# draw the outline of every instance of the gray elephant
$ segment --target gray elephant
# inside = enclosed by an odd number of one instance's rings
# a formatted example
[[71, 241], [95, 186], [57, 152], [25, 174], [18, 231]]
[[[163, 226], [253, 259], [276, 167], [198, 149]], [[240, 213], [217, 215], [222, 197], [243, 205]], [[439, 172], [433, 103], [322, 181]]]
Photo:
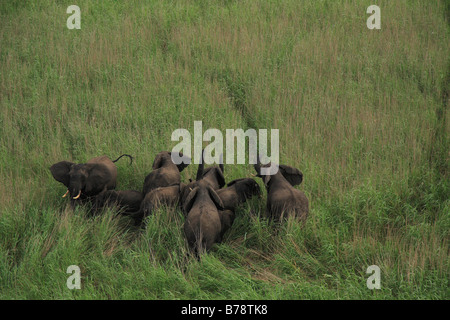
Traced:
[[189, 193], [184, 206], [184, 211], [188, 213], [184, 225], [184, 233], [190, 249], [198, 256], [203, 252], [209, 251], [214, 244], [222, 240], [222, 223], [219, 211], [223, 210], [223, 206], [222, 202], [217, 194], [207, 182], [202, 180], [198, 182], [196, 187]]
[[293, 167], [285, 165], [279, 165], [277, 173], [273, 175], [262, 175], [261, 168], [270, 167], [270, 163], [262, 166], [258, 157], [257, 164], [254, 165], [258, 177], [261, 177], [267, 190], [267, 196], [266, 213], [271, 220], [278, 221], [291, 215], [305, 221], [309, 213], [309, 203], [307, 198], [303, 192], [293, 187], [300, 184], [303, 179], [303, 174], [297, 169]]
[[67, 191], [63, 197], [70, 195], [72, 208], [74, 206], [76, 200], [83, 200], [97, 195], [103, 191], [113, 189], [116, 187], [117, 173], [117, 168], [115, 163], [124, 156], [130, 157], [130, 165], [132, 162], [133, 157], [124, 153], [123, 155], [112, 161], [108, 156], [102, 156], [93, 158], [86, 163], [78, 164], [67, 161], [62, 161], [54, 164], [49, 168], [55, 180], [62, 183], [67, 187]]

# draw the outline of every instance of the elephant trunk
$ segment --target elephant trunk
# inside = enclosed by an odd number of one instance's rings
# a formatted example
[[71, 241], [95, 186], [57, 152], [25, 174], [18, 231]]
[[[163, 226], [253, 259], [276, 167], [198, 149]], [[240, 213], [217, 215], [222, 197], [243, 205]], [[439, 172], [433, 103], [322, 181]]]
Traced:
[[70, 190], [70, 195], [73, 200], [76, 200], [80, 198], [82, 191], [83, 188], [77, 184], [73, 185], [72, 185], [69, 190]]
[[204, 150], [202, 150], [202, 152], [201, 163], [199, 164], [196, 178], [197, 181], [201, 179], [202, 179], [204, 170]]
[[219, 165], [220, 170], [221, 169], [223, 175], [224, 171], [224, 166], [223, 157], [223, 153], [220, 154]]
[[257, 176], [261, 175], [260, 174], [261, 164], [260, 157], [258, 154], [257, 159], [257, 163], [255, 164], [254, 165], [255, 170], [257, 173], [256, 177]]
[[73, 200], [75, 200], [79, 199], [84, 189], [84, 184], [85, 186], [84, 179], [81, 177], [75, 177], [71, 179], [70, 186], [69, 184], [70, 195]]

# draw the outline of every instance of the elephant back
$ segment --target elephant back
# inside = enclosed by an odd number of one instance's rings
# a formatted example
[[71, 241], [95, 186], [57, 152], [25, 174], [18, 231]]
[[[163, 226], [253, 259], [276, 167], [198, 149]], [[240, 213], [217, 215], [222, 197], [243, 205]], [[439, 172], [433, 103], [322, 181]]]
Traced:
[[109, 184], [108, 182], [107, 189], [115, 188], [117, 176], [118, 174], [117, 167], [113, 161], [108, 157], [108, 156], [105, 155], [97, 157], [91, 159], [86, 163], [91, 164], [99, 164], [105, 166], [111, 174], [111, 179]]

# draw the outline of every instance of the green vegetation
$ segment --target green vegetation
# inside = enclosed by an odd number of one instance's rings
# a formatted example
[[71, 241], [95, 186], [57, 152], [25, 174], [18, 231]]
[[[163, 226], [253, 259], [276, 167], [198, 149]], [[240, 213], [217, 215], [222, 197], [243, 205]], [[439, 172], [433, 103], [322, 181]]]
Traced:
[[[69, 30], [66, 26], [68, 3], [61, 1], [0, 1], [0, 299], [449, 299], [449, 242], [450, 216], [448, 156], [450, 63], [449, 1], [404, 0], [392, 1], [321, 0], [317, 1], [218, 0], [214, 1], [75, 1], [81, 9], [81, 30]], [[157, 152], [170, 149], [178, 143], [171, 141], [171, 132], [181, 127], [192, 131], [194, 120], [203, 121], [203, 128], [280, 129], [280, 162], [299, 168], [305, 176], [301, 188], [310, 200], [311, 215], [303, 228], [293, 220], [274, 227], [264, 217], [264, 201], [251, 200], [239, 209], [235, 223], [223, 241], [199, 262], [187, 254], [179, 210], [161, 210], [149, 218], [146, 230], [130, 228], [127, 217], [115, 218], [112, 211], [91, 219], [81, 207], [73, 213], [61, 196], [66, 190], [49, 173], [50, 165], [61, 160], [81, 162], [103, 154], [114, 157], [126, 152], [136, 157], [132, 167], [125, 161], [118, 162], [120, 189], [140, 189]], [[368, 30], [366, 8], [374, 3], [381, 7], [381, 30]], [[82, 290], [69, 290], [66, 285], [68, 265], [81, 267]], [[252, 165], [225, 165], [226, 181], [254, 173]], [[377, 264], [381, 270], [381, 290], [368, 290], [366, 268]], [[184, 180], [195, 176], [197, 165], [190, 165], [182, 174]]]

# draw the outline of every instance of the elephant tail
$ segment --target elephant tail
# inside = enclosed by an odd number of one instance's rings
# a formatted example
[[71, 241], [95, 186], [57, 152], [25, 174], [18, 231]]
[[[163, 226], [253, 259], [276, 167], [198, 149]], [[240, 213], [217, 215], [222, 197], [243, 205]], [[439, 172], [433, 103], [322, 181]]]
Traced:
[[129, 157], [130, 161], [130, 165], [132, 165], [133, 159], [134, 158], [130, 155], [126, 154], [122, 154], [122, 155], [117, 158], [118, 159], [111, 161], [114, 163], [118, 161], [120, 159], [125, 156]]
[[220, 156], [219, 163], [219, 167], [221, 170], [223, 174], [224, 172], [224, 167], [223, 156], [223, 152]]

